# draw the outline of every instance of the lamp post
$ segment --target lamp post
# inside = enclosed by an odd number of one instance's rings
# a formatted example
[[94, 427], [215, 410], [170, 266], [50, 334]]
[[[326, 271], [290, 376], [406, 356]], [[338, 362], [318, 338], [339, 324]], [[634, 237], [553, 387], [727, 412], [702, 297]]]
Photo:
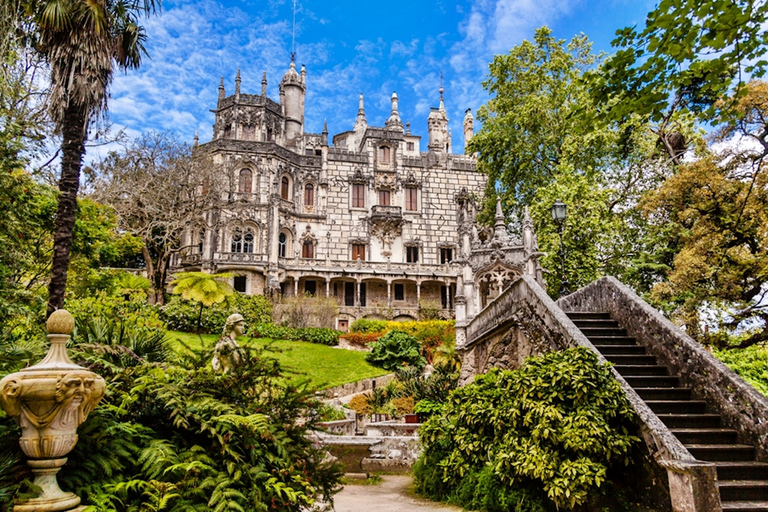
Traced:
[[568, 290], [568, 285], [565, 273], [565, 255], [563, 241], [563, 234], [564, 226], [567, 215], [567, 205], [559, 200], [556, 200], [551, 208], [551, 214], [554, 221], [557, 225], [558, 229], [560, 244], [561, 273], [560, 280], [560, 289], [559, 296], [561, 297], [567, 294]]

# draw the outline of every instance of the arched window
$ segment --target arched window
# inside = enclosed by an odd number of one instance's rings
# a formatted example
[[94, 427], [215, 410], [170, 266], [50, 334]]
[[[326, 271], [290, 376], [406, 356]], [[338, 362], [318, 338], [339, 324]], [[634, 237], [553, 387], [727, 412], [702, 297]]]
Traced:
[[246, 193], [250, 194], [252, 191], [252, 171], [248, 169], [241, 169], [239, 177], [239, 185], [238, 189], [239, 193]]
[[206, 233], [204, 229], [199, 231], [198, 236], [198, 253], [202, 254], [204, 250], [204, 246], [205, 238]]
[[243, 235], [241, 230], [238, 228], [234, 230], [231, 241], [231, 252], [236, 253], [242, 252], [243, 246]]
[[302, 246], [302, 258], [310, 259], [314, 259], [314, 246], [311, 240], [306, 240]]
[[289, 199], [289, 190], [290, 184], [289, 179], [287, 176], [283, 176], [281, 182], [281, 190], [280, 194], [282, 199], [287, 200]]
[[304, 194], [304, 206], [310, 206], [314, 205], [314, 187], [311, 183], [305, 185]]
[[254, 253], [254, 235], [250, 229], [248, 229], [243, 237], [243, 253]]
[[279, 237], [279, 241], [278, 248], [279, 257], [286, 257], [287, 238], [285, 234], [286, 233], [280, 233]]

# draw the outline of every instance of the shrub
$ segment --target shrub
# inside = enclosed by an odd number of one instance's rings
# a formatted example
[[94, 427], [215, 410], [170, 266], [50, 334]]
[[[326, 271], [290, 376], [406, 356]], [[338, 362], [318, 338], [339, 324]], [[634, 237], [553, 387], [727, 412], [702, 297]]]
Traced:
[[[227, 317], [234, 313], [240, 313], [245, 319], [246, 325], [252, 325], [263, 322], [270, 322], [272, 313], [272, 305], [264, 296], [254, 295], [235, 294], [228, 303], [217, 304], [202, 309], [201, 329], [202, 333], [221, 334]], [[199, 303], [187, 301], [176, 295], [170, 297], [167, 303], [161, 307], [162, 315], [168, 325], [168, 329], [186, 332], [196, 332], [197, 322], [200, 311]]]
[[[613, 378], [607, 365], [600, 365], [595, 354], [584, 348], [574, 348], [527, 360], [524, 366], [516, 371], [492, 370], [451, 394], [440, 414], [429, 419], [419, 431], [424, 450], [414, 470], [417, 491], [434, 499], [453, 500], [468, 508], [488, 511], [503, 510], [511, 497], [530, 495], [532, 504], [539, 500], [539, 508], [517, 508], [513, 510], [550, 510], [555, 507], [569, 509], [584, 503], [605, 482], [607, 469], [614, 463], [628, 463], [630, 448], [639, 440], [629, 433], [633, 428], [633, 412], [619, 385]], [[481, 481], [492, 503], [486, 503], [471, 489], [479, 489]]]
[[350, 332], [355, 333], [367, 333], [382, 332], [386, 330], [388, 326], [388, 322], [384, 320], [367, 319], [363, 318], [354, 321], [350, 327]]
[[768, 396], [768, 348], [762, 346], [756, 345], [743, 349], [731, 349], [719, 350], [714, 352], [715, 356], [726, 364], [750, 384], [763, 394]]
[[142, 333], [152, 335], [166, 330], [167, 325], [156, 307], [147, 303], [146, 298], [136, 294], [131, 294], [126, 298], [122, 296], [110, 295], [101, 290], [92, 296], [65, 300], [65, 308], [79, 321], [97, 318], [112, 320], [117, 320], [126, 325], [130, 325], [131, 332]]
[[364, 347], [380, 339], [386, 333], [382, 332], [349, 332], [342, 335], [349, 343], [357, 346]]
[[[215, 372], [210, 367], [211, 351], [197, 351], [175, 362], [140, 362], [127, 368], [116, 368], [109, 381], [106, 396], [78, 431], [79, 440], [58, 477], [61, 487], [73, 491], [96, 510], [185, 512], [191, 510], [232, 510], [292, 512], [310, 509], [316, 499], [333, 495], [342, 476], [337, 465], [328, 461], [326, 453], [309, 439], [308, 432], [317, 428], [319, 403], [307, 388], [288, 385], [278, 363], [259, 351], [245, 350], [240, 364], [227, 374]], [[0, 505], [3, 510], [19, 489], [19, 481], [30, 476], [18, 446], [19, 430], [12, 419], [0, 413]], [[94, 350], [87, 357], [96, 362], [103, 353]], [[96, 364], [105, 368], [113, 362], [104, 360]]]
[[403, 365], [408, 365], [422, 370], [426, 364], [426, 359], [421, 355], [420, 351], [421, 347], [417, 339], [405, 333], [397, 331], [390, 331], [377, 341], [371, 344], [372, 351], [366, 355], [366, 360], [372, 364], [383, 368], [387, 370], [392, 371], [402, 368]]
[[295, 297], [283, 298], [273, 311], [273, 319], [274, 323], [294, 328], [314, 327], [319, 328], [333, 328], [335, 319], [338, 315], [338, 306], [334, 299], [322, 297], [313, 297], [305, 294]]
[[339, 338], [342, 333], [334, 329], [305, 327], [307, 328], [295, 328], [285, 327], [269, 323], [259, 323], [251, 327], [248, 332], [249, 336], [294, 341], [302, 341], [332, 346], [338, 345]]
[[425, 321], [438, 320], [441, 318], [442, 307], [440, 303], [430, 300], [423, 299], [419, 301], [419, 315], [421, 319]]
[[357, 394], [350, 400], [349, 405], [350, 409], [356, 412], [357, 415], [363, 416], [368, 415], [372, 413], [372, 408], [370, 404], [369, 397], [367, 394]]

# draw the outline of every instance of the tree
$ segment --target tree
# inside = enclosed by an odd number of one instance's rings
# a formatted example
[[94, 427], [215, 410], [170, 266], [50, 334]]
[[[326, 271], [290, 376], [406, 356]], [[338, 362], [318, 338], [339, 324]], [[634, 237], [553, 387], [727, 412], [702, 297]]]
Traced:
[[533, 42], [525, 41], [506, 54], [495, 56], [490, 66], [490, 75], [484, 86], [492, 96], [477, 114], [483, 126], [469, 144], [469, 151], [479, 152], [479, 169], [489, 175], [486, 215], [497, 195], [501, 193], [506, 209], [520, 213], [523, 206], [529, 205], [541, 250], [547, 254], [542, 263], [552, 272], [546, 276], [549, 292], [555, 296], [560, 292], [560, 240], [549, 209], [557, 198], [569, 203], [569, 216], [564, 227], [565, 265], [571, 287], [583, 285], [609, 270], [623, 277], [641, 252], [642, 246], [637, 224], [632, 222], [633, 206], [645, 189], [658, 181], [658, 174], [648, 160], [655, 149], [638, 119], [629, 119], [622, 125], [613, 125], [601, 119], [582, 79], [584, 72], [598, 63], [599, 58], [591, 53], [591, 46], [585, 35], [577, 36], [569, 43], [554, 38], [547, 27], [536, 30]]
[[154, 292], [150, 294], [150, 301], [162, 304], [164, 300], [163, 292], [171, 257], [190, 246], [183, 243], [185, 233], [194, 233], [214, 227], [214, 217], [211, 213], [222, 201], [219, 171], [205, 156], [193, 157], [189, 147], [170, 134], [153, 132], [141, 136], [127, 145], [124, 150], [113, 152], [94, 167], [98, 177], [94, 184], [94, 198], [110, 205], [117, 211], [121, 229], [140, 238], [143, 242], [142, 253], [148, 278], [152, 281]]
[[761, 77], [768, 68], [768, 61], [763, 59], [768, 41], [768, 6], [764, 0], [663, 0], [649, 13], [643, 31], [629, 26], [618, 31], [613, 45], [619, 49], [590, 80], [591, 92], [598, 105], [603, 105], [611, 119], [620, 120], [639, 115], [655, 123], [654, 130], [671, 159], [677, 164], [689, 144], [677, 123], [691, 113], [702, 120], [712, 121], [732, 115], [733, 102], [720, 101], [729, 96], [737, 100], [744, 94], [745, 76]]
[[197, 326], [197, 331], [199, 334], [203, 308], [224, 302], [234, 295], [234, 288], [224, 279], [231, 279], [234, 274], [218, 274], [214, 275], [202, 272], [185, 272], [177, 274], [176, 278], [171, 284], [174, 288], [172, 293], [181, 295], [184, 300], [191, 300], [200, 304]]
[[[645, 199], [642, 206], [654, 223], [675, 226], [680, 236], [680, 250], [674, 257], [668, 276], [668, 281], [657, 284], [653, 291], [654, 298], [667, 303], [674, 317], [685, 326], [689, 333], [717, 345], [727, 345], [732, 335], [737, 335], [741, 347], [768, 340], [768, 231], [768, 176], [765, 169], [765, 161], [768, 151], [768, 83], [755, 81], [748, 84], [736, 100], [728, 99], [722, 103], [734, 101], [734, 116], [711, 136], [708, 152], [701, 159], [680, 165], [678, 172]], [[701, 327], [705, 317], [714, 315], [708, 322], [717, 328], [717, 332], [707, 336]]]
[[137, 23], [140, 15], [154, 13], [156, 6], [155, 0], [128, 1], [114, 0], [95, 2], [84, 0], [24, 0], [19, 7], [18, 19], [32, 28], [29, 37], [31, 46], [44, 57], [50, 68], [51, 89], [48, 98], [49, 112], [55, 124], [56, 132], [62, 136], [59, 193], [48, 307], [49, 313], [63, 305], [76, 213], [76, 202], [85, 141], [90, 123], [106, 110], [109, 86], [115, 64], [122, 69], [137, 68], [145, 51], [143, 44], [146, 38], [143, 28]]

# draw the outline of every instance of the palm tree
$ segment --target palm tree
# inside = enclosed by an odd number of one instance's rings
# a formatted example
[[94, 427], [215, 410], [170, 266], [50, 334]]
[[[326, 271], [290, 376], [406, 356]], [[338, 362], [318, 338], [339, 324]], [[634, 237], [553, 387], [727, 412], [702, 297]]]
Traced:
[[161, 0], [22, 0], [20, 19], [31, 26], [30, 43], [49, 63], [51, 88], [48, 104], [56, 132], [62, 136], [61, 151], [61, 173], [59, 185], [59, 200], [55, 226], [53, 256], [48, 308], [49, 313], [63, 305], [76, 211], [76, 201], [85, 142], [90, 122], [106, 111], [109, 86], [115, 65], [122, 69], [137, 68], [146, 52], [144, 46], [146, 36], [144, 30], [138, 23], [140, 17], [155, 12]]
[[209, 307], [215, 304], [224, 302], [234, 295], [234, 289], [226, 280], [232, 278], [233, 274], [224, 273], [215, 275], [202, 272], [184, 272], [176, 275], [176, 279], [170, 285], [174, 286], [172, 294], [181, 294], [183, 299], [201, 303], [198, 317], [197, 330], [199, 335], [203, 307]]

